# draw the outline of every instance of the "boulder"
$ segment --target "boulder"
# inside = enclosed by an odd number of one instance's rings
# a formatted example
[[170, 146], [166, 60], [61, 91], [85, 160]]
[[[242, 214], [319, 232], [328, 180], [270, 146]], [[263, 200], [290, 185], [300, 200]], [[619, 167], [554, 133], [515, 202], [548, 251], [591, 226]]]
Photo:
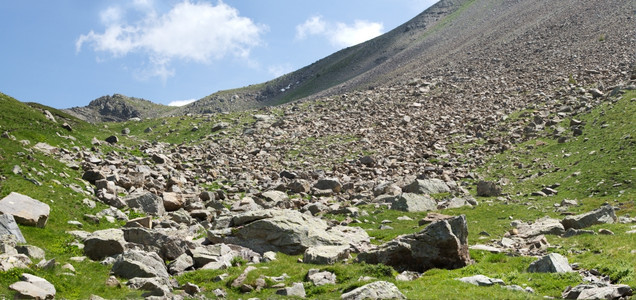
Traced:
[[352, 300], [375, 299], [406, 299], [406, 298], [393, 283], [388, 282], [384, 281], [376, 281], [357, 288], [341, 295], [341, 299], [346, 300]]
[[17, 245], [15, 248], [19, 254], [23, 254], [34, 260], [41, 260], [45, 258], [45, 251], [42, 249], [36, 246], [30, 245]]
[[303, 258], [303, 262], [306, 263], [324, 265], [329, 265], [347, 259], [349, 256], [349, 252], [350, 246], [346, 245], [344, 246], [315, 246], [307, 248], [304, 253]]
[[256, 203], [264, 208], [272, 208], [276, 207], [285, 208], [289, 208], [290, 203], [289, 202], [289, 198], [286, 193], [277, 190], [273, 190], [262, 193], [261, 197], [256, 199]]
[[136, 277], [129, 280], [126, 284], [129, 288], [133, 289], [147, 291], [141, 295], [144, 297], [155, 296], [160, 297], [164, 297], [169, 296], [172, 290], [171, 284], [168, 278], [159, 277], [145, 278], [140, 277]]
[[119, 141], [117, 136], [115, 136], [113, 135], [108, 137], [104, 140], [107, 142], [111, 144], [115, 144]]
[[180, 238], [176, 235], [169, 235], [167, 231], [160, 231], [139, 227], [131, 227], [127, 228], [123, 228], [123, 237], [127, 242], [141, 245], [144, 250], [157, 253], [163, 260], [173, 260], [175, 259], [184, 253], [190, 248], [194, 248], [193, 243]]
[[210, 263], [218, 263], [218, 270], [222, 267], [220, 266], [227, 267], [231, 266], [231, 260], [234, 256], [232, 249], [228, 246], [224, 244], [214, 244], [216, 245], [202, 246], [198, 247], [189, 250], [189, 254], [192, 256], [195, 268], [200, 268]]
[[342, 186], [339, 180], [335, 178], [324, 178], [319, 180], [314, 184], [313, 188], [317, 190], [330, 190], [334, 193], [338, 193], [342, 190]]
[[565, 229], [573, 228], [574, 229], [580, 229], [592, 226], [592, 225], [608, 223], [607, 224], [617, 223], [617, 217], [612, 206], [606, 205], [600, 208], [590, 212], [584, 214], [573, 216], [568, 216], [561, 221]]
[[137, 208], [146, 213], [153, 215], [163, 215], [165, 212], [165, 210], [162, 199], [156, 195], [150, 192], [146, 191], [142, 191], [137, 193], [132, 194], [124, 198], [123, 200], [129, 207], [133, 208]]
[[459, 278], [457, 280], [479, 286], [489, 286], [497, 284], [500, 285], [504, 285], [504, 281], [500, 279], [498, 279], [490, 278], [484, 275], [474, 275], [474, 276]]
[[0, 236], [7, 235], [11, 235], [15, 237], [17, 242], [22, 243], [27, 243], [19, 228], [12, 214], [0, 214]]
[[376, 264], [380, 263], [391, 266], [400, 271], [407, 270], [422, 272], [432, 268], [454, 269], [466, 266], [471, 262], [467, 242], [467, 225], [465, 216], [461, 215], [454, 218], [433, 222], [418, 233], [399, 236], [393, 240], [370, 251], [360, 253], [357, 257], [358, 261]]
[[402, 193], [396, 201], [391, 205], [391, 209], [409, 212], [417, 212], [435, 210], [437, 209], [437, 204], [434, 199], [427, 195], [423, 195], [411, 193]]
[[[21, 276], [22, 281], [14, 284], [10, 288], [14, 290], [18, 293], [17, 298], [23, 299], [32, 297], [35, 299], [55, 299], [56, 290], [53, 284], [52, 284], [45, 279], [28, 273], [23, 273]], [[19, 284], [21, 283], [27, 283], [25, 284]]]
[[111, 270], [114, 275], [124, 278], [129, 279], [137, 277], [143, 277], [147, 278], [154, 277], [162, 277], [166, 278], [169, 277], [166, 267], [160, 257], [155, 253], [136, 250], [128, 250], [118, 256]]
[[528, 272], [535, 273], [564, 273], [573, 271], [568, 262], [567, 258], [557, 253], [551, 253], [546, 255], [531, 263], [527, 270]]
[[194, 262], [193, 258], [189, 255], [185, 253], [184, 253], [169, 263], [167, 267], [168, 267], [169, 273], [174, 275], [179, 274], [180, 274], [193, 267], [194, 266]]
[[0, 272], [5, 272], [15, 268], [24, 269], [28, 269], [32, 262], [29, 257], [23, 254], [0, 254]]
[[500, 196], [501, 194], [501, 189], [496, 183], [488, 181], [479, 181], [477, 184], [477, 194], [478, 196], [487, 197]]
[[291, 287], [287, 287], [277, 290], [276, 293], [278, 295], [296, 297], [305, 298], [306, 293], [304, 287], [303, 283], [297, 282], [293, 283]]
[[581, 284], [574, 287], [568, 287], [562, 294], [563, 299], [623, 299], [632, 295], [633, 292], [630, 286], [622, 284], [616, 285], [600, 283], [591, 283], [589, 284]]
[[517, 226], [517, 235], [524, 238], [528, 238], [546, 234], [561, 235], [565, 233], [564, 227], [559, 220], [550, 218], [549, 217], [545, 217], [535, 221], [535, 222], [531, 224], [521, 223]]
[[183, 207], [183, 200], [181, 195], [176, 193], [170, 192], [166, 192], [162, 193], [163, 205], [166, 211], [175, 211]]
[[123, 231], [119, 229], [106, 229], [93, 232], [90, 236], [88, 236], [84, 242], [84, 251], [85, 255], [93, 260], [101, 260], [107, 257], [123, 253], [125, 248], [126, 243]]
[[336, 282], [336, 276], [335, 274], [328, 271], [321, 271], [317, 269], [310, 269], [307, 275], [307, 279], [310, 281], [316, 286], [324, 285], [329, 284], [335, 284]]
[[7, 214], [13, 215], [15, 221], [19, 224], [30, 226], [35, 226], [40, 228], [44, 228], [49, 217], [50, 209], [49, 205], [24, 195], [13, 192], [0, 201], [0, 212]]
[[329, 227], [325, 220], [290, 210], [268, 210], [260, 210], [241, 213], [233, 216], [228, 228], [213, 230], [208, 230], [208, 239], [213, 243], [221, 243], [241, 245], [260, 253], [271, 251], [281, 252], [293, 255], [303, 253], [308, 247], [326, 245], [347, 245], [357, 249], [369, 244], [369, 237], [364, 230], [358, 228], [339, 226]]
[[451, 191], [448, 185], [443, 181], [439, 179], [427, 179], [421, 180], [417, 179], [402, 188], [402, 191], [406, 193], [427, 194], [451, 193]]

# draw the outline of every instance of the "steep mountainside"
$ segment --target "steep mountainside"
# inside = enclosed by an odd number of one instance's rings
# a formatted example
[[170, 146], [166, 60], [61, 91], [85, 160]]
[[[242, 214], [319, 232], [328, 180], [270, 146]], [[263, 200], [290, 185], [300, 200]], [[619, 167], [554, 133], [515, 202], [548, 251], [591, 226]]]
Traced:
[[82, 107], [75, 107], [63, 110], [81, 119], [92, 123], [99, 122], [119, 122], [128, 120], [132, 118], [154, 118], [167, 115], [172, 112], [177, 108], [154, 103], [144, 99], [129, 97], [119, 94], [115, 94], [111, 96], [103, 96], [90, 102], [88, 106]]

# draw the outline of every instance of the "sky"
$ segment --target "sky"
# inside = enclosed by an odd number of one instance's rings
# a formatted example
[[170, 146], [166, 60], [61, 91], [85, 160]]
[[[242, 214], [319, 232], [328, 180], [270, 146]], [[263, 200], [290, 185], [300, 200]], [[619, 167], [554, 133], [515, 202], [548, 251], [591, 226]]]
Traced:
[[149, 100], [166, 105], [182, 105], [221, 90], [236, 88], [267, 81], [310, 64], [341, 49], [354, 45], [387, 32], [416, 16], [437, 1], [433, 0], [335, 0], [310, 1], [290, 0], [122, 0], [21, 0], [17, 1], [0, 1], [0, 92], [24, 102], [36, 102], [56, 108], [82, 106], [99, 97], [116, 93]]

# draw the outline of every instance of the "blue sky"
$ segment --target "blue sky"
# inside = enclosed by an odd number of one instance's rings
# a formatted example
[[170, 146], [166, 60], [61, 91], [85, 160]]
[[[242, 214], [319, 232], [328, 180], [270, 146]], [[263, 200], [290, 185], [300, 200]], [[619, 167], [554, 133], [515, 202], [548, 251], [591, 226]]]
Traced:
[[23, 101], [38, 102], [58, 109], [86, 105], [95, 98], [116, 93], [147, 99], [157, 103], [168, 104], [201, 98], [214, 92], [263, 82], [312, 63], [336, 51], [389, 31], [412, 18], [436, 2], [436, 0], [334, 0], [312, 1], [288, 0], [227, 0], [223, 1], [183, 0], [134, 0], [128, 1], [106, 0], [21, 0], [17, 1], [0, 1], [0, 91]]

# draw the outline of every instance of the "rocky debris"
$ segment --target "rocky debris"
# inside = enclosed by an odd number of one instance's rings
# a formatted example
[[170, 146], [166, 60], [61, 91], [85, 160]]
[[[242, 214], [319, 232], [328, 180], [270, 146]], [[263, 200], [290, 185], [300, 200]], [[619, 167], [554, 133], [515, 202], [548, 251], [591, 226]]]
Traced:
[[24, 195], [14, 192], [12, 192], [1, 200], [0, 201], [0, 213], [13, 215], [15, 221], [19, 224], [30, 226], [35, 226], [40, 228], [44, 228], [49, 217], [50, 209], [49, 205]]
[[372, 250], [360, 253], [357, 258], [360, 261], [375, 264], [380, 263], [391, 266], [400, 271], [407, 270], [422, 272], [432, 268], [440, 268], [453, 269], [462, 267], [471, 263], [467, 242], [467, 226], [466, 219], [464, 215], [432, 223], [418, 233], [400, 236]]
[[177, 275], [194, 268], [194, 261], [193, 257], [185, 253], [184, 253], [169, 263], [167, 266], [169, 273], [173, 275]]
[[27, 256], [31, 259], [36, 260], [40, 260], [45, 259], [45, 254], [44, 250], [36, 246], [30, 245], [16, 245], [15, 248], [17, 252], [17, 253], [26, 255]]
[[155, 296], [162, 297], [166, 297], [170, 295], [173, 287], [169, 279], [164, 277], [152, 277], [148, 278], [140, 277], [136, 277], [130, 279], [126, 284], [129, 288], [133, 289], [147, 291], [141, 295], [144, 297]]
[[427, 213], [426, 217], [425, 217], [418, 221], [418, 225], [421, 226], [435, 222], [445, 220], [451, 219], [455, 216], [446, 215], [438, 213], [433, 212], [431, 213]]
[[426, 179], [422, 180], [416, 179], [416, 180], [407, 185], [402, 188], [402, 191], [406, 193], [425, 194], [429, 195], [430, 194], [450, 193], [451, 191], [448, 185], [443, 181], [439, 179]]
[[633, 292], [630, 286], [621, 284], [617, 285], [602, 283], [593, 283], [591, 284], [581, 284], [574, 287], [568, 286], [562, 294], [562, 299], [621, 299], [632, 296]]
[[567, 258], [557, 253], [551, 253], [542, 257], [530, 264], [527, 271], [533, 273], [560, 273], [571, 272], [573, 271], [568, 262]]
[[84, 254], [93, 260], [101, 260], [107, 257], [123, 253], [126, 248], [126, 242], [124, 238], [124, 232], [120, 229], [107, 229], [103, 230], [95, 231], [84, 240]]
[[297, 283], [292, 283], [292, 287], [287, 287], [277, 290], [276, 293], [277, 295], [288, 296], [296, 297], [305, 298], [305, 294], [306, 295], [303, 283], [295, 282]]
[[247, 276], [251, 271], [256, 270], [256, 267], [252, 266], [247, 266], [243, 271], [237, 278], [232, 281], [231, 286], [235, 288], [237, 287], [241, 287], [243, 284], [243, 283], [247, 278]]
[[8, 288], [16, 292], [16, 299], [55, 299], [56, 290], [54, 286], [45, 279], [28, 273], [23, 273], [21, 276], [22, 281], [17, 282], [10, 285]]
[[139, 227], [134, 227], [130, 228], [124, 228], [122, 229], [125, 241], [145, 250], [145, 251], [157, 253], [163, 260], [174, 260], [191, 248], [195, 247], [194, 243], [185, 240], [185, 235], [177, 230], [159, 229], [155, 230]]
[[313, 246], [306, 249], [303, 256], [303, 262], [306, 263], [324, 265], [329, 265], [349, 258], [350, 245], [346, 245], [344, 246]]
[[425, 194], [421, 195], [412, 193], [402, 193], [396, 201], [391, 205], [391, 209], [409, 212], [417, 212], [435, 210], [437, 209], [437, 204], [434, 199], [429, 196]]
[[268, 251], [282, 252], [288, 254], [297, 254], [302, 253], [311, 246], [334, 245], [347, 245], [355, 249], [359, 249], [369, 244], [369, 237], [364, 230], [359, 228], [339, 226], [329, 227], [326, 222], [318, 218], [306, 215], [296, 211], [286, 210], [276, 210], [268, 209], [237, 214], [232, 217], [228, 228], [212, 230], [208, 230], [208, 239], [213, 243], [225, 243], [241, 245], [260, 253]]
[[565, 229], [580, 229], [588, 227], [593, 225], [600, 224], [611, 224], [617, 222], [617, 218], [614, 211], [613, 207], [606, 205], [600, 208], [590, 212], [584, 214], [573, 216], [568, 216], [563, 219], [561, 223]]
[[141, 192], [130, 195], [123, 199], [123, 200], [128, 206], [133, 208], [137, 208], [146, 213], [154, 215], [163, 215], [165, 212], [163, 201], [160, 197], [150, 192], [141, 191]]
[[474, 275], [474, 276], [459, 278], [457, 280], [479, 286], [491, 286], [496, 284], [499, 285], [505, 285], [504, 281], [500, 279], [495, 279], [482, 275]]
[[0, 271], [5, 272], [16, 268], [23, 269], [28, 269], [32, 262], [29, 257], [23, 254], [9, 254], [5, 253], [0, 255]]
[[12, 214], [0, 214], [0, 236], [6, 235], [10, 235], [14, 236], [18, 243], [27, 243], [19, 228]]
[[313, 186], [314, 189], [322, 191], [328, 190], [334, 193], [338, 193], [342, 190], [342, 186], [339, 180], [335, 178], [325, 178], [318, 180]]
[[136, 250], [127, 250], [116, 258], [116, 260], [111, 270], [114, 275], [124, 278], [129, 279], [137, 277], [142, 277], [146, 278], [155, 277], [169, 278], [169, 275], [162, 259], [155, 253]]
[[376, 281], [357, 288], [341, 295], [341, 299], [346, 300], [352, 300], [375, 299], [406, 299], [406, 298], [393, 283], [388, 282], [384, 281]]
[[310, 269], [308, 272], [307, 276], [307, 280], [311, 282], [316, 286], [319, 286], [327, 284], [335, 284], [337, 279], [335, 274], [328, 271], [321, 271], [317, 269]]
[[564, 227], [559, 220], [550, 218], [549, 217], [545, 217], [535, 221], [535, 222], [530, 224], [519, 221], [512, 222], [514, 227], [516, 224], [516, 232], [512, 235], [517, 235], [523, 238], [528, 238], [535, 237], [541, 235], [548, 234], [557, 235], [561, 235], [565, 233]]

